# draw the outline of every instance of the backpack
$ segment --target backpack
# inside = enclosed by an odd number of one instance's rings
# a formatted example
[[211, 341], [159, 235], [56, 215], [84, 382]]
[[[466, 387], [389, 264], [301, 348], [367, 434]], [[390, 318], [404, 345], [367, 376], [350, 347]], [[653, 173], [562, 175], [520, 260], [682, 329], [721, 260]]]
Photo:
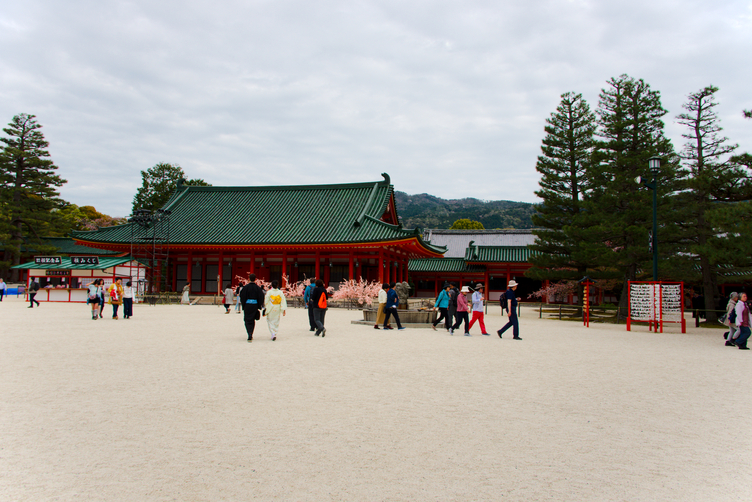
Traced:
[[318, 301], [318, 305], [317, 305], [319, 309], [326, 309], [327, 307], [327, 296], [326, 291], [323, 291], [320, 296]]

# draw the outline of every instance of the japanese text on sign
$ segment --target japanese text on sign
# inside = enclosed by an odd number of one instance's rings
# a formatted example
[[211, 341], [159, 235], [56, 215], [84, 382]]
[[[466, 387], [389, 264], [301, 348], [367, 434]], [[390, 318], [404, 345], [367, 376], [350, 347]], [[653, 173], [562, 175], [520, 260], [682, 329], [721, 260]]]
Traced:
[[70, 258], [72, 265], [98, 265], [99, 261], [98, 257], [94, 256], [71, 256]]
[[62, 258], [59, 256], [34, 256], [34, 264], [55, 265], [62, 265]]

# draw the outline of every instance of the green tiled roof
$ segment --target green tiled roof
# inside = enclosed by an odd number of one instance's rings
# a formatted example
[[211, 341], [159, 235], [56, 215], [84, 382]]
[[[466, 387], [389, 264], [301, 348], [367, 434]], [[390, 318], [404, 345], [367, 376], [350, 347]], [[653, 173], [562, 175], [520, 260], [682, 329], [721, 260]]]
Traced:
[[83, 270], [102, 270], [132, 261], [130, 257], [99, 257], [99, 265], [80, 264], [72, 265], [70, 258], [66, 257], [61, 258], [62, 263], [59, 265], [43, 265], [37, 264], [33, 261], [11, 267], [17, 269], [34, 269], [57, 270], [66, 270], [70, 269]]
[[[393, 196], [393, 189], [387, 174], [382, 181], [352, 184], [254, 187], [226, 187], [180, 186], [163, 209], [171, 211], [169, 219], [169, 244], [244, 245], [338, 244], [380, 242], [417, 238], [429, 252], [443, 254], [446, 248], [434, 246], [423, 240], [419, 229], [409, 230], [385, 222], [380, 219], [388, 209]], [[131, 223], [89, 232], [73, 232], [73, 238], [95, 243], [130, 244], [132, 235]], [[149, 239], [152, 231], [135, 226], [135, 236]]]
[[469, 262], [484, 262], [521, 263], [528, 262], [529, 258], [533, 253], [527, 246], [474, 246], [471, 240], [470, 246], [466, 249], [465, 260]]
[[468, 265], [464, 258], [423, 258], [421, 259], [410, 259], [408, 263], [408, 272], [419, 272], [466, 273], [484, 273], [485, 267], [473, 265]]
[[[81, 255], [112, 255], [119, 254], [115, 251], [97, 249], [77, 244], [72, 238], [66, 237], [43, 237], [44, 244], [55, 247], [58, 249], [55, 253], [59, 254], [76, 256]], [[21, 247], [21, 253], [33, 253], [36, 251], [33, 246], [28, 246], [24, 244]]]

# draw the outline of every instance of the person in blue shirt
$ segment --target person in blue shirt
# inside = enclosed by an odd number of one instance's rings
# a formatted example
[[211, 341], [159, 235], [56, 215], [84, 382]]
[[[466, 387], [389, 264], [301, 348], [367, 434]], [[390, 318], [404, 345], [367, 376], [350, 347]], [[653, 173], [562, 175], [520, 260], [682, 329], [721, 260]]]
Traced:
[[450, 284], [445, 282], [444, 288], [437, 297], [434, 306], [434, 310], [439, 310], [440, 314], [438, 318], [434, 322], [432, 326], [435, 331], [438, 323], [444, 320], [445, 329], [449, 330], [451, 322], [448, 314], [449, 296]]
[[518, 340], [522, 340], [519, 336], [519, 330], [518, 319], [516, 309], [518, 303], [515, 292], [518, 285], [515, 280], [509, 280], [508, 289], [502, 297], [502, 303], [506, 305], [507, 313], [509, 321], [504, 327], [497, 331], [498, 336], [502, 339], [502, 334], [511, 327], [513, 328], [513, 339]]
[[314, 277], [310, 279], [310, 284], [305, 288], [304, 293], [303, 302], [304, 300], [304, 308], [308, 308], [308, 314], [310, 330], [308, 331], [316, 331], [317, 328], [314, 317], [313, 305], [311, 304], [312, 298], [312, 293], [316, 286], [316, 278]]
[[386, 314], [383, 326], [384, 329], [388, 329], [387, 327], [390, 317], [393, 316], [397, 322], [398, 330], [404, 330], [405, 328], [401, 325], [397, 310], [399, 302], [399, 297], [394, 289], [395, 283], [391, 283], [387, 292], [387, 301], [385, 309]]

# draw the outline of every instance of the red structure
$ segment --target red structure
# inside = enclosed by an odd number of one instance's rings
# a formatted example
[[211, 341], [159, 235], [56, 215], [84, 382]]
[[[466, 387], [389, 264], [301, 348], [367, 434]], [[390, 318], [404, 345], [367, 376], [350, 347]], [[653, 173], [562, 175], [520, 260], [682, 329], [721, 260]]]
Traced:
[[684, 282], [640, 281], [629, 281], [628, 286], [629, 293], [628, 302], [628, 313], [626, 321], [627, 331], [631, 331], [631, 323], [636, 322], [647, 322], [650, 330], [663, 332], [664, 323], [680, 323], [682, 332], [686, 334], [686, 321], [684, 317], [684, 303], [683, 299], [684, 287]]
[[[204, 187], [180, 185], [162, 210], [170, 212], [169, 259], [155, 265], [167, 268], [154, 276], [165, 277], [157, 289], [180, 291], [188, 282], [194, 294], [215, 294], [235, 282], [235, 276], [244, 277], [251, 273], [264, 280], [296, 281], [314, 277], [323, 279], [326, 284], [337, 285], [341, 280], [362, 278], [370, 281], [393, 282], [407, 280], [407, 264], [411, 258], [441, 257], [446, 249], [424, 241], [419, 230], [406, 230], [400, 226], [394, 200], [394, 190], [386, 173], [379, 182], [332, 185], [253, 187]], [[113, 251], [130, 252], [133, 239], [133, 223], [93, 231], [72, 233], [79, 244]], [[148, 243], [152, 237], [147, 228], [141, 238]]]

